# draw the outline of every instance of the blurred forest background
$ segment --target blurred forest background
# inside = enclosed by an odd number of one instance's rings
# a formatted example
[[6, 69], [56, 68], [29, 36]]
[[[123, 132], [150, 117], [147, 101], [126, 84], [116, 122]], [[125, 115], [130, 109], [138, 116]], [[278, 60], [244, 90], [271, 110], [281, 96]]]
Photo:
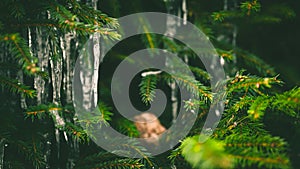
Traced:
[[[297, 41], [300, 37], [300, 33], [298, 33], [300, 25], [300, 18], [298, 17], [300, 12], [300, 2], [289, 0], [277, 0], [273, 1], [259, 1], [262, 5], [262, 10], [272, 6], [280, 5], [287, 6], [293, 10], [294, 12], [293, 16], [286, 15], [287, 18], [283, 18], [272, 22], [262, 22], [254, 23], [250, 21], [243, 22], [243, 24], [239, 24], [239, 33], [237, 37], [237, 42], [240, 47], [258, 55], [259, 56], [268, 63], [272, 65], [282, 75], [282, 79], [287, 82], [287, 87], [292, 87], [295, 85], [299, 85], [300, 77], [297, 72], [300, 72], [299, 61], [299, 50]], [[133, 2], [129, 4], [125, 2], [116, 3], [113, 1], [103, 1], [99, 3], [103, 6], [100, 9], [111, 16], [118, 17], [134, 13], [133, 11], [138, 12], [166, 12], [166, 8], [164, 2], [159, 0], [153, 0], [155, 1]], [[195, 12], [196, 13], [202, 11], [211, 12], [223, 8], [224, 2], [219, 0], [203, 1], [196, 1], [190, 0], [188, 6], [190, 13]], [[279, 15], [281, 9], [274, 7], [272, 13]], [[230, 3], [234, 2], [229, 0]]]

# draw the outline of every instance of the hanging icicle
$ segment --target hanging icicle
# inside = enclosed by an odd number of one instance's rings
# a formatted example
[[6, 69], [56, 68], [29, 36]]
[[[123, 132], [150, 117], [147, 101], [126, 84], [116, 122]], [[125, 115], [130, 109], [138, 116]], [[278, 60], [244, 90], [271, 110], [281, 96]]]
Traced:
[[[96, 107], [98, 102], [98, 88], [99, 72], [99, 68], [101, 59], [100, 42], [100, 35], [99, 33], [95, 33], [93, 36], [93, 48], [94, 64], [92, 84], [93, 96], [93, 107]], [[95, 10], [97, 10], [97, 6], [98, 0], [92, 0], [92, 3]]]
[[[236, 40], [238, 32], [238, 28], [236, 24], [233, 23], [233, 27], [232, 38], [232, 44], [235, 49], [236, 46]], [[238, 6], [237, 1], [235, 0], [234, 3], [234, 8], [237, 8]]]
[[[53, 103], [57, 105], [60, 105], [61, 103], [61, 91], [62, 73], [62, 60], [59, 56], [55, 56], [58, 58], [52, 58], [50, 59], [51, 71], [51, 77], [53, 92]], [[64, 119], [61, 117], [60, 116], [57, 110], [52, 110], [51, 112], [54, 116], [56, 121], [56, 125], [60, 126], [64, 126], [65, 124]]]
[[224, 11], [227, 11], [228, 9], [228, 0], [224, 0], [224, 8], [223, 6]]
[[97, 107], [98, 97], [98, 88], [99, 70], [100, 62], [101, 58], [100, 54], [100, 35], [98, 34], [94, 34], [93, 37], [93, 45], [94, 63], [94, 67], [93, 72], [94, 70], [92, 83], [93, 97], [93, 106]]
[[[96, 34], [91, 35], [91, 37], [89, 37], [93, 40], [87, 44], [83, 50], [82, 54], [80, 57], [80, 63], [82, 70], [81, 68], [80, 75], [80, 80], [82, 84], [82, 93], [83, 97], [82, 101], [83, 107], [86, 111], [90, 111], [97, 106], [98, 97], [97, 90], [99, 74], [99, 67], [101, 59], [100, 42], [100, 35], [96, 33]], [[97, 0], [92, 0], [91, 4], [93, 5], [94, 9], [97, 9]], [[89, 50], [93, 50], [92, 51], [91, 55]], [[92, 71], [89, 70], [94, 70]]]
[[[61, 105], [61, 95], [62, 75], [62, 58], [60, 55], [60, 53], [58, 53], [59, 49], [57, 49], [57, 44], [56, 40], [52, 40], [54, 41], [51, 41], [52, 53], [50, 60], [51, 78], [51, 79], [53, 94], [52, 93], [53, 98], [52, 102], [56, 105]], [[59, 128], [65, 126], [65, 122], [64, 120], [60, 115], [58, 111], [59, 110], [51, 110], [50, 112], [54, 118], [55, 130], [55, 134], [57, 149], [57, 158], [59, 161], [60, 157], [60, 133]], [[58, 36], [57, 34], [56, 37]]]
[[90, 50], [86, 47], [83, 49], [82, 50], [82, 54], [79, 59], [80, 59], [80, 61], [81, 69], [79, 73], [82, 90], [82, 98], [81, 105], [82, 103], [82, 108], [87, 111], [91, 111], [92, 109], [92, 80], [93, 76], [91, 71], [93, 66], [92, 60], [88, 53], [90, 53], [86, 50]]
[[[48, 169], [50, 168], [50, 162], [51, 148], [51, 144], [53, 144], [49, 141], [46, 141], [46, 143], [44, 143], [44, 156], [45, 164], [45, 168]], [[42, 136], [47, 139], [48, 137], [49, 139], [49, 134], [47, 133]]]
[[[80, 55], [78, 59], [81, 67], [79, 74], [80, 81], [81, 83], [82, 99], [79, 104], [81, 104], [82, 108], [86, 111], [91, 111], [97, 106], [98, 100], [98, 90], [99, 68], [101, 60], [100, 34], [94, 34], [89, 37], [93, 40], [83, 48]], [[71, 93], [68, 94], [68, 90], [71, 91], [71, 83], [68, 83], [69, 80], [72, 80], [73, 76], [71, 71], [72, 67], [72, 63], [70, 61], [70, 57], [71, 53], [70, 49], [71, 45], [71, 35], [65, 35], [64, 48], [65, 53], [63, 54], [65, 58], [64, 60], [70, 64], [65, 63], [66, 67], [66, 72], [65, 76], [68, 78], [64, 78], [65, 87], [67, 99], [70, 98], [73, 100]], [[70, 137], [68, 143], [70, 150], [67, 161], [67, 166], [66, 164], [67, 169], [74, 169], [76, 160], [79, 156], [79, 145], [78, 140]], [[94, 9], [97, 10], [97, 6], [98, 0], [87, 0], [87, 5], [93, 6]], [[76, 41], [74, 46], [76, 50], [79, 45], [78, 41]], [[77, 119], [72, 119], [75, 121]]]
[[[98, 81], [100, 77], [99, 76], [99, 69], [101, 58], [100, 40], [100, 35], [99, 33], [95, 33], [93, 36], [93, 48], [94, 64], [92, 84], [93, 96], [93, 107], [96, 107], [98, 102]], [[92, 3], [95, 10], [97, 10], [97, 6], [98, 0], [92, 0]]]
[[[63, 75], [63, 90], [65, 94], [66, 98], [66, 103], [69, 104], [73, 102], [72, 92], [73, 66], [74, 62], [71, 58], [72, 53], [71, 49], [71, 47], [74, 41], [71, 41], [75, 39], [76, 44], [78, 45], [78, 41], [76, 41], [75, 36], [76, 38], [76, 34], [75, 34], [68, 33], [63, 36], [60, 39], [63, 61], [63, 70], [64, 68]], [[79, 147], [75, 145], [78, 145], [78, 141], [71, 136], [67, 135], [64, 131], [63, 135], [68, 144], [70, 150], [68, 154], [67, 160], [66, 169], [73, 169], [75, 166], [75, 162], [77, 158], [78, 160], [79, 154]], [[72, 119], [66, 119], [67, 123], [68, 122], [76, 121], [75, 117]], [[75, 48], [72, 48], [72, 50], [76, 50], [78, 46], [75, 46]]]
[[[237, 42], [236, 41], [238, 33], [238, 26], [234, 23], [232, 23], [232, 28], [233, 26], [232, 31], [232, 45], [234, 50], [233, 55], [234, 56], [233, 63], [236, 64], [237, 62], [235, 50], [237, 44], [236, 44]], [[239, 7], [238, 6], [237, 0], [234, 0], [233, 8], [235, 9]], [[235, 72], [238, 70], [236, 69], [233, 71]]]
[[67, 169], [71, 169], [75, 168], [75, 163], [77, 158], [78, 160], [79, 154], [79, 143], [76, 139], [72, 139], [74, 140], [70, 143], [70, 151], [68, 159], [67, 158], [67, 163], [66, 167]]
[[[36, 51], [38, 59], [38, 64], [41, 69], [41, 71], [46, 72], [48, 71], [48, 66], [49, 52], [50, 48], [48, 38], [46, 37], [44, 37], [43, 30], [44, 29], [40, 28], [37, 27], [35, 31], [36, 33], [36, 40], [35, 38], [36, 44]], [[37, 103], [40, 104], [46, 102], [47, 98], [47, 94], [45, 84], [46, 86], [46, 83], [42, 76], [35, 76], [34, 81], [34, 88], [36, 89], [37, 95]], [[31, 48], [33, 43], [31, 39], [32, 37], [31, 33], [28, 33], [29, 45]], [[30, 30], [29, 28], [29, 32], [31, 32]]]
[[186, 25], [187, 23], [187, 19], [188, 13], [187, 4], [186, 0], [183, 0], [182, 3], [183, 18], [183, 25]]
[[[186, 25], [187, 23], [187, 18], [188, 12], [186, 0], [183, 0], [182, 3], [183, 18], [183, 25]], [[188, 63], [189, 59], [188, 61], [188, 56], [186, 55], [184, 55], [184, 62], [187, 63]]]
[[4, 162], [5, 148], [5, 139], [1, 139], [0, 142], [0, 169], [4, 169]]
[[92, 5], [96, 11], [98, 9], [97, 4], [98, 4], [98, 0], [92, 0]]
[[[172, 122], [175, 123], [177, 116], [178, 106], [177, 91], [176, 82], [171, 82], [169, 85], [171, 89], [171, 93], [172, 111]], [[175, 17], [167, 17], [166, 24], [166, 29], [165, 36], [173, 37], [176, 33], [176, 30], [178, 25], [178, 21], [173, 18]], [[167, 0], [166, 3], [167, 10], [169, 14], [177, 15], [176, 14], [177, 11], [178, 13], [178, 7], [175, 5], [177, 4], [176, 0]], [[173, 64], [172, 60], [167, 57], [166, 60], [165, 64], [171, 71], [173, 68]]]
[[[23, 109], [27, 109], [27, 105], [25, 96], [22, 94], [21, 93], [20, 100], [21, 108]], [[17, 77], [19, 82], [17, 83], [23, 84], [24, 82], [23, 71], [19, 71], [18, 73], [18, 77]]]
[[[33, 53], [37, 54], [38, 61], [38, 65], [41, 69], [41, 71], [46, 73], [47, 75], [48, 73], [48, 68], [49, 70], [48, 64], [50, 52], [50, 48], [49, 39], [46, 35], [46, 29], [39, 27], [35, 27], [37, 28], [28, 28], [28, 39], [30, 52], [31, 54]], [[42, 76], [39, 75], [34, 77], [34, 88], [36, 89], [37, 97], [37, 104], [44, 104], [48, 102], [48, 92], [47, 87], [48, 85], [47, 80], [42, 77]], [[47, 140], [43, 143], [44, 145], [44, 153], [45, 167], [46, 169], [50, 168], [51, 143], [51, 139], [49, 134], [43, 134], [45, 140]]]
[[62, 52], [62, 56], [64, 61], [63, 64], [64, 64], [63, 79], [63, 90], [65, 94], [66, 98], [66, 103], [70, 104], [71, 102], [72, 104], [72, 66], [73, 62], [71, 59], [71, 42], [73, 38], [73, 35], [70, 33], [68, 33], [63, 36], [61, 36], [60, 40], [61, 44], [60, 42]]

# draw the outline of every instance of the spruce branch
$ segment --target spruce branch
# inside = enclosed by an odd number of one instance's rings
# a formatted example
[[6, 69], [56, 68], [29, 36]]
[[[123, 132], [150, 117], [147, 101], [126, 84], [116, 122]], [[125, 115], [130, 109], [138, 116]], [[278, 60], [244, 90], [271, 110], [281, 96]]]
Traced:
[[206, 101], [212, 101], [213, 97], [211, 92], [210, 92], [208, 87], [205, 86], [198, 81], [189, 76], [182, 75], [178, 74], [173, 74], [170, 76], [166, 74], [162, 74], [161, 77], [162, 78], [167, 82], [176, 81], [178, 84], [179, 85], [185, 88], [192, 94], [196, 96], [198, 96], [202, 99]]
[[141, 164], [140, 160], [136, 160], [127, 158], [121, 158], [111, 153], [107, 152], [100, 152], [88, 156], [82, 159], [79, 159], [79, 162], [77, 162], [76, 168], [82, 169], [93, 168], [93, 169], [100, 168], [110, 168], [108, 169], [115, 168], [119, 168], [123, 169], [132, 168], [142, 168], [143, 166], [143, 164]]
[[216, 49], [220, 57], [221, 57], [225, 60], [231, 61], [234, 60], [235, 56], [233, 50], [229, 50], [229, 51], [221, 49], [217, 48], [219, 49]]
[[0, 84], [5, 87], [9, 89], [13, 92], [20, 94], [24, 94], [26, 96], [30, 98], [32, 98], [36, 96], [36, 91], [32, 89], [30, 89], [30, 86], [25, 86], [27, 85], [22, 84], [16, 80], [9, 79], [5, 77], [0, 76]]
[[17, 147], [20, 153], [21, 152], [24, 156], [25, 154], [26, 159], [32, 162], [33, 166], [34, 166], [37, 168], [41, 168], [45, 166], [46, 164], [41, 147], [38, 144], [33, 138], [31, 142], [20, 141], [22, 140], [15, 141], [9, 142], [11, 143]]
[[152, 49], [156, 48], [157, 44], [156, 43], [157, 39], [156, 41], [156, 36], [157, 35], [153, 34], [150, 33], [151, 29], [151, 28], [148, 23], [147, 20], [143, 19], [145, 18], [139, 17], [138, 19], [142, 28], [140, 28], [144, 31], [142, 32], [145, 32], [145, 35], [143, 39], [144, 40], [146, 45], [151, 49]]
[[155, 96], [155, 92], [157, 81], [157, 79], [155, 75], [150, 75], [143, 77], [140, 84], [139, 85], [141, 98], [143, 102], [147, 105], [154, 101], [153, 100]]
[[1, 35], [0, 38], [0, 43], [2, 40], [2, 42], [10, 45], [10, 51], [11, 55], [18, 59], [19, 64], [22, 65], [24, 72], [30, 75], [36, 74], [36, 73], [40, 72], [40, 68], [36, 65], [38, 59], [31, 55], [29, 51], [30, 51], [28, 46], [23, 38], [18, 34], [7, 34], [5, 35]]
[[90, 139], [87, 133], [82, 129], [80, 125], [76, 125], [76, 124], [70, 122], [66, 122], [65, 126], [61, 129], [61, 130], [65, 131], [76, 140], [80, 142], [88, 142]]
[[42, 119], [50, 115], [49, 113], [52, 111], [59, 111], [59, 112], [63, 111], [63, 108], [60, 106], [58, 106], [54, 104], [50, 104], [46, 105], [47, 104], [43, 104], [36, 106], [32, 106], [27, 109], [25, 113], [25, 118], [31, 118], [32, 120], [32, 122], [35, 118], [40, 119]]
[[250, 1], [242, 2], [240, 6], [241, 10], [249, 16], [250, 15], [255, 12], [259, 12], [261, 8], [261, 4], [257, 1], [259, 0], [254, 0]]
[[278, 80], [277, 77], [267, 77], [263, 78], [255, 76], [246, 76], [238, 73], [235, 77], [228, 80], [229, 82], [227, 90], [228, 94], [229, 93], [235, 92], [240, 90], [245, 91], [251, 89], [257, 93], [263, 95], [263, 93], [258, 89], [264, 89], [264, 87], [271, 88], [273, 84], [282, 84], [282, 81]]
[[114, 160], [106, 162], [99, 163], [95, 165], [94, 169], [113, 169], [111, 168], [118, 169], [139, 169], [143, 167], [143, 165], [138, 162], [141, 160], [124, 159], [117, 159], [115, 160]]
[[209, 73], [202, 69], [197, 67], [189, 66], [190, 70], [198, 77], [205, 81], [206, 82], [210, 80], [211, 78]]
[[[95, 10], [85, 7], [86, 11], [84, 12], [80, 10], [78, 11], [79, 8], [77, 9], [78, 15], [75, 14], [71, 11], [67, 9], [63, 6], [57, 3], [55, 3], [51, 5], [46, 9], [51, 13], [52, 20], [57, 22], [57, 27], [66, 32], [72, 32], [74, 31], [80, 35], [84, 36], [90, 34], [94, 33], [98, 33], [103, 36], [103, 37], [113, 39], [111, 40], [116, 40], [120, 39], [120, 35], [115, 30], [118, 26], [118, 25], [115, 19], [109, 19], [105, 15], [97, 13], [98, 17], [97, 19], [97, 16], [91, 17], [86, 17], [86, 15], [91, 15], [86, 12], [87, 11]], [[103, 25], [103, 20], [106, 25]], [[82, 12], [84, 13], [80, 13], [80, 11]], [[77, 7], [77, 5], [74, 6]], [[83, 14], [84, 16], [81, 15]], [[80, 16], [82, 17], [77, 17]]]
[[182, 155], [185, 159], [185, 160], [191, 164], [193, 168], [225, 168], [223, 169], [233, 168], [234, 162], [228, 155], [225, 151], [223, 142], [213, 139], [209, 139], [203, 143], [199, 142], [206, 136], [197, 135], [195, 136], [186, 138], [182, 143], [180, 146], [180, 150]]
[[268, 134], [264, 135], [256, 135], [258, 136], [253, 135], [251, 136], [247, 134], [233, 134], [225, 138], [225, 146], [232, 149], [233, 152], [235, 148], [242, 149], [251, 149], [251, 150], [259, 152], [263, 154], [266, 153], [273, 153], [275, 152], [280, 153], [284, 152], [287, 146], [287, 143], [281, 138], [272, 136]]
[[293, 89], [285, 92], [281, 94], [276, 94], [274, 97], [274, 98], [271, 103], [272, 108], [280, 111], [292, 117], [300, 118], [298, 117], [298, 113], [300, 109], [300, 87], [297, 87]]
[[251, 105], [248, 111], [247, 111], [250, 116], [253, 120], [257, 120], [261, 118], [264, 115], [266, 110], [268, 106], [270, 101], [267, 96], [260, 96], [255, 99], [255, 100]]
[[244, 154], [246, 155], [230, 155], [230, 157], [236, 160], [237, 160], [238, 164], [244, 168], [253, 166], [253, 164], [256, 164], [261, 167], [273, 169], [273, 168], [284, 169], [291, 169], [289, 159], [285, 156], [283, 156], [279, 154], [279, 156], [270, 156], [268, 157], [264, 156], [260, 156], [257, 154], [252, 156], [248, 155]]
[[88, 130], [86, 131], [89, 135], [90, 134], [89, 130], [92, 130], [95, 124], [96, 125], [100, 127], [103, 125], [109, 126], [107, 125], [109, 125], [108, 121], [110, 121], [113, 114], [111, 111], [112, 109], [103, 103], [102, 102], [98, 104], [98, 108], [91, 112], [88, 112], [84, 110], [79, 111], [82, 112], [79, 114], [80, 116], [79, 120], [77, 122], [84, 126]]

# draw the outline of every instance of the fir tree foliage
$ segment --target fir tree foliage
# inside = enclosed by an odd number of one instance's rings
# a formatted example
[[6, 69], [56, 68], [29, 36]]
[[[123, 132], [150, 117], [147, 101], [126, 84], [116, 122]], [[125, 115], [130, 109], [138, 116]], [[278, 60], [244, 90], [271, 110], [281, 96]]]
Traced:
[[[120, 133], [133, 137], [139, 137], [139, 132], [131, 121], [120, 118], [116, 123], [113, 119], [118, 113], [111, 104], [101, 100], [97, 107], [97, 111], [87, 112], [85, 118], [79, 120], [74, 111], [72, 103], [66, 99], [68, 82], [62, 81], [61, 98], [55, 98], [52, 93], [55, 89], [50, 85], [58, 76], [52, 69], [61, 63], [63, 72], [67, 69], [67, 62], [64, 53], [67, 35], [72, 35], [71, 46], [74, 50], [70, 61], [72, 67], [78, 54], [78, 50], [88, 37], [95, 33], [99, 33], [102, 39], [119, 40], [121, 35], [117, 31], [119, 25], [117, 20], [92, 7], [90, 1], [60, 0], [50, 1], [46, 0], [16, 1], [4, 0], [0, 5], [0, 84], [5, 88], [18, 95], [13, 95], [3, 103], [4, 108], [0, 108], [2, 114], [6, 113], [8, 122], [1, 121], [0, 136], [2, 150], [2, 140], [10, 146], [5, 151], [10, 154], [4, 158], [4, 168], [60, 168], [100, 168], [117, 169], [134, 168], [207, 168], [292, 168], [290, 158], [288, 153], [289, 145], [285, 139], [274, 135], [265, 128], [264, 119], [268, 116], [274, 116], [278, 114], [285, 114], [295, 121], [299, 121], [299, 112], [300, 88], [296, 87], [287, 91], [277, 90], [284, 84], [271, 65], [267, 64], [258, 56], [246, 50], [240, 49], [229, 35], [235, 28], [246, 20], [252, 23], [278, 23], [283, 20], [295, 17], [295, 12], [286, 5], [274, 3], [270, 6], [263, 6], [263, 2], [258, 0], [237, 0], [233, 6], [222, 9], [214, 9], [209, 12], [196, 9], [198, 1], [190, 0], [189, 16], [201, 30], [207, 34], [215, 46], [227, 72], [227, 79], [216, 85], [226, 84], [226, 93], [220, 96], [212, 92], [210, 84], [211, 76], [199, 62], [196, 58], [194, 52], [182, 44], [175, 40], [147, 33], [142, 36], [142, 40], [147, 48], [157, 48], [162, 46], [167, 50], [183, 58], [188, 58], [187, 64], [196, 78], [187, 77], [183, 72], [170, 75], [164, 72], [139, 78], [139, 92], [141, 102], [147, 106], [155, 100], [155, 88], [164, 87], [173, 82], [188, 91], [191, 95], [198, 96], [200, 100], [184, 100], [184, 108], [190, 113], [195, 113], [195, 109], [199, 108], [196, 121], [188, 136], [181, 141], [178, 147], [156, 157], [151, 157], [151, 153], [137, 142], [114, 145], [115, 140], [111, 140], [112, 145], [133, 150], [145, 158], [139, 159], [123, 158], [107, 152], [93, 144], [92, 125], [115, 125]], [[226, 99], [223, 116], [212, 136], [205, 142], [200, 141], [207, 137], [199, 135], [208, 113], [210, 105], [221, 99]], [[36, 34], [40, 31], [48, 32], [43, 37], [48, 43], [42, 47], [49, 48], [49, 53], [45, 52], [45, 56], [40, 57], [39, 50], [33, 46], [38, 44], [27, 36], [30, 31]], [[140, 19], [141, 29], [148, 33], [151, 29], [146, 20]], [[65, 144], [60, 142], [66, 142], [67, 157], [57, 156], [61, 151], [58, 147]], [[119, 7], [114, 7], [125, 2], [118, 0], [110, 1], [116, 13], [120, 14]], [[36, 83], [37, 78], [44, 83], [43, 91]], [[39, 93], [51, 95], [37, 101]], [[41, 62], [42, 58], [46, 59], [46, 63], [54, 63], [46, 66]], [[124, 59], [125, 55], [117, 54], [118, 59]], [[108, 90], [104, 85], [100, 84], [103, 90]], [[14, 152], [21, 157], [13, 157]], [[180, 69], [180, 64], [173, 67]], [[166, 119], [161, 122], [167, 125]], [[106, 93], [105, 98], [111, 97]]]

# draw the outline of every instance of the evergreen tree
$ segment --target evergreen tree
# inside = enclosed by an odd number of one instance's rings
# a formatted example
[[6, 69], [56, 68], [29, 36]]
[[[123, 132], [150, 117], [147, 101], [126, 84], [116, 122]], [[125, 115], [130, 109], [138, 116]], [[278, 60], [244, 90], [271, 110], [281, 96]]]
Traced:
[[[93, 39], [93, 46], [100, 46], [93, 51], [93, 55], [100, 60], [88, 60], [98, 74], [98, 68], [101, 61], [101, 44], [107, 39], [116, 40], [120, 38], [118, 21], [100, 11], [102, 3], [107, 12], [114, 16], [118, 16], [139, 11], [149, 4], [134, 0], [130, 1], [133, 5], [132, 9], [127, 9], [124, 1], [118, 0], [99, 2], [95, 0], [80, 1], [70, 0], [40, 1], [36, 0], [22, 1], [3, 0], [0, 6], [0, 65], [1, 103], [0, 112], [2, 116], [0, 124], [0, 168], [160, 168], [293, 168], [289, 152], [290, 146], [286, 140], [273, 134], [266, 126], [277, 117], [289, 118], [293, 127], [298, 128], [299, 113], [300, 87], [285, 91], [280, 87], [284, 84], [273, 67], [265, 63], [261, 58], [250, 52], [240, 48], [237, 39], [239, 29], [248, 24], [263, 23], [273, 24], [295, 17], [295, 12], [288, 6], [277, 3], [268, 5], [258, 0], [228, 0], [213, 2], [190, 0], [170, 0], [153, 2], [161, 11], [182, 17], [184, 21], [189, 20], [201, 29], [215, 46], [226, 71], [227, 79], [218, 85], [226, 85], [226, 93], [220, 96], [210, 90], [210, 75], [196, 58], [194, 53], [176, 40], [153, 34], [146, 34], [130, 40], [136, 49], [161, 47], [177, 54], [188, 64], [196, 79], [191, 79], [183, 74], [170, 75], [163, 72], [146, 76], [139, 76], [132, 83], [137, 86], [137, 90], [133, 90], [132, 94], [140, 99], [133, 99], [139, 107], [145, 108], [155, 100], [155, 88], [166, 89], [169, 98], [173, 104], [169, 105], [160, 119], [162, 124], [168, 127], [172, 125], [178, 113], [178, 87], [182, 87], [192, 94], [199, 96], [199, 100], [185, 100], [184, 107], [189, 114], [196, 108], [200, 108], [196, 121], [188, 135], [177, 147], [163, 154], [152, 157], [150, 152], [138, 143], [134, 144], [134, 148], [145, 158], [134, 159], [117, 156], [98, 147], [91, 139], [93, 134], [81, 126], [102, 123], [114, 126], [122, 133], [132, 137], [137, 137], [141, 134], [132, 122], [121, 117], [113, 105], [110, 92], [110, 72], [101, 76], [99, 96], [96, 83], [88, 83], [85, 87], [96, 91], [89, 91], [90, 95], [82, 97], [82, 103], [86, 98], [92, 98], [93, 102], [83, 106], [88, 111], [97, 106], [101, 113], [81, 121], [76, 116], [73, 105], [72, 82], [74, 68], [76, 59], [80, 59], [80, 51], [89, 38]], [[224, 111], [222, 118], [212, 136], [205, 138], [201, 131], [211, 105], [219, 99], [226, 99]], [[114, 67], [130, 54], [125, 45], [120, 43], [120, 51], [111, 52], [113, 56], [106, 58], [102, 66]], [[166, 33], [177, 33], [172, 28], [185, 23], [166, 23]], [[83, 79], [91, 82], [98, 81], [98, 76], [91, 75]], [[143, 29], [152, 29], [146, 25]], [[147, 20], [141, 20], [143, 25]], [[199, 141], [207, 138], [206, 142]]]

